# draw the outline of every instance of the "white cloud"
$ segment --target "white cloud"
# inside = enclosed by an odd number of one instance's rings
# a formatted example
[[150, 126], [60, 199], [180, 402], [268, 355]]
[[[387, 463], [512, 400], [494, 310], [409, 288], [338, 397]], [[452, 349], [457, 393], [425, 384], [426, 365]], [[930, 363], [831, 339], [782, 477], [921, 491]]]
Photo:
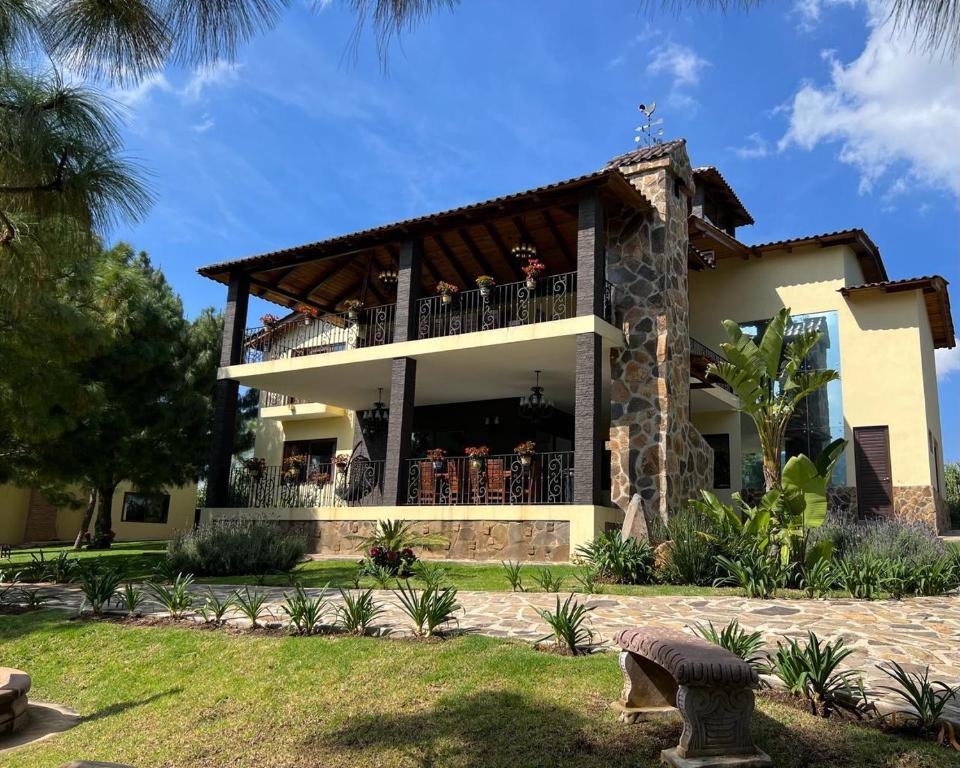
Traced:
[[769, 153], [769, 148], [767, 140], [758, 133], [754, 132], [747, 136], [746, 142], [743, 146], [737, 147], [730, 147], [734, 154], [743, 159], [757, 159], [767, 157]]
[[134, 108], [148, 99], [152, 92], [157, 91], [170, 92], [174, 90], [165, 76], [161, 73], [156, 73], [145, 78], [131, 88], [122, 89], [118, 88], [112, 90], [108, 93], [113, 99], [130, 108]]
[[148, 76], [131, 88], [115, 89], [110, 92], [111, 97], [127, 107], [135, 108], [148, 100], [154, 92], [161, 92], [175, 95], [182, 103], [194, 103], [200, 100], [205, 91], [213, 87], [220, 87], [232, 85], [238, 81], [241, 65], [236, 63], [218, 62], [210, 66], [195, 69], [181, 87], [174, 86], [163, 72]]
[[201, 119], [201, 122], [192, 126], [192, 130], [198, 133], [204, 133], [206, 132], [215, 126], [215, 121], [208, 113], [204, 113]]
[[652, 48], [646, 70], [649, 75], [664, 75], [670, 78], [670, 89], [667, 96], [667, 103], [679, 109], [695, 109], [698, 104], [688, 91], [699, 84], [701, 71], [710, 65], [709, 61], [700, 56], [690, 47], [670, 41]]
[[209, 66], [196, 69], [184, 86], [179, 92], [186, 101], [197, 101], [209, 87], [233, 84], [239, 79], [240, 64], [220, 61]]
[[900, 174], [889, 184], [892, 197], [912, 185], [946, 188], [960, 196], [960, 63], [936, 59], [913, 49], [908, 38], [893, 31], [883, 4], [878, 0], [867, 3], [869, 34], [864, 51], [855, 60], [843, 64], [834, 53], [825, 53], [831, 67], [829, 84], [806, 83], [794, 94], [789, 109], [789, 128], [778, 144], [781, 150], [794, 146], [809, 150], [822, 143], [839, 144], [839, 160], [858, 169], [861, 192], [868, 192], [886, 175]]
[[800, 23], [801, 29], [808, 31], [812, 30], [820, 23], [824, 7], [834, 5], [844, 5], [852, 7], [857, 4], [860, 0], [795, 0], [791, 10], [792, 15], [798, 18]]
[[935, 350], [937, 378], [940, 382], [944, 380], [960, 371], [960, 345], [951, 349], [941, 348]]

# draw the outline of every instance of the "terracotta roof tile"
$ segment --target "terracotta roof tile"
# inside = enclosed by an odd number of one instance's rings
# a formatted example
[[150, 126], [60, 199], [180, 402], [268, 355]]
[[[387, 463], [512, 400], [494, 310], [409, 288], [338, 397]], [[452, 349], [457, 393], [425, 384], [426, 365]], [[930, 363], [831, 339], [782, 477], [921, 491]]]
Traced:
[[647, 162], [665, 156], [675, 149], [685, 145], [686, 139], [681, 138], [657, 144], [642, 146], [613, 158], [604, 166], [604, 170], [616, 169], [642, 162]]

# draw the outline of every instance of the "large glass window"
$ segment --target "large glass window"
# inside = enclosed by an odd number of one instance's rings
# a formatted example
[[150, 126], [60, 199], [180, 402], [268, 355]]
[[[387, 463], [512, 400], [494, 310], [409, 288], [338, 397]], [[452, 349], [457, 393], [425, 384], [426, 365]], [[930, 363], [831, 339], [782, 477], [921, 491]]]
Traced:
[[121, 520], [125, 522], [167, 523], [170, 499], [169, 494], [161, 493], [148, 493], [126, 492], [124, 495]]
[[[799, 405], [788, 425], [783, 459], [803, 452], [814, 460], [832, 440], [844, 437], [844, 425], [841, 382], [836, 380], [804, 399]], [[821, 333], [820, 341], [809, 354], [804, 364], [806, 370], [833, 369], [842, 375], [840, 356], [837, 312], [833, 311], [801, 314], [792, 316], [786, 332], [786, 342], [811, 329]], [[740, 325], [743, 332], [756, 338], [762, 334], [769, 320], [747, 322]], [[835, 468], [831, 482], [836, 485], [845, 485], [846, 474], [845, 459], [842, 455]]]
[[731, 469], [730, 438], [729, 434], [704, 434], [704, 439], [712, 449], [714, 461], [713, 466], [713, 489], [729, 489], [731, 485]]

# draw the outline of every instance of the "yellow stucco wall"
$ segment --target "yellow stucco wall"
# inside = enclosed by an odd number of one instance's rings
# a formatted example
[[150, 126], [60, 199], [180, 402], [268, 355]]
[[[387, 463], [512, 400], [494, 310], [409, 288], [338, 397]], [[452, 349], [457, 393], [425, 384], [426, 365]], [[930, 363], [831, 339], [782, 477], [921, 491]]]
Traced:
[[740, 417], [739, 412], [731, 410], [721, 411], [696, 411], [691, 414], [692, 423], [702, 435], [715, 434], [728, 434], [730, 439], [730, 489], [724, 489], [712, 488], [713, 492], [723, 501], [729, 504], [732, 500], [732, 494], [741, 490], [742, 484], [740, 458], [742, 454]]
[[323, 439], [336, 439], [336, 454], [349, 454], [355, 445], [354, 413], [349, 411], [343, 415], [325, 418], [296, 420], [260, 419], [257, 424], [254, 452], [256, 457], [265, 459], [267, 466], [276, 466], [282, 464], [283, 450], [283, 442], [288, 441]]
[[[155, 523], [126, 522], [121, 519], [124, 494], [134, 489], [128, 482], [118, 486], [113, 499], [113, 526], [117, 540], [152, 540], [166, 539], [176, 530], [191, 527], [194, 523], [196, 504], [196, 486], [192, 483], [182, 487], [166, 488], [170, 501], [167, 522], [163, 524]], [[24, 542], [24, 534], [31, 496], [31, 490], [11, 485], [0, 486], [0, 543], [17, 545]], [[85, 509], [64, 507], [57, 510], [56, 528], [57, 538], [63, 541], [73, 541], [78, 531]]]
[[889, 294], [876, 291], [845, 298], [837, 289], [865, 282], [854, 254], [846, 245], [826, 248], [815, 247], [767, 253], [760, 258], [720, 260], [715, 269], [690, 275], [691, 335], [715, 349], [725, 338], [721, 323], [725, 318], [743, 322], [770, 317], [783, 306], [789, 306], [794, 314], [837, 311], [841, 364], [841, 379], [847, 453], [847, 483], [855, 486], [855, 466], [852, 441], [853, 427], [889, 425], [893, 486], [932, 485], [933, 476], [927, 441], [928, 428], [939, 438], [940, 427], [932, 342], [921, 295], [918, 291]]

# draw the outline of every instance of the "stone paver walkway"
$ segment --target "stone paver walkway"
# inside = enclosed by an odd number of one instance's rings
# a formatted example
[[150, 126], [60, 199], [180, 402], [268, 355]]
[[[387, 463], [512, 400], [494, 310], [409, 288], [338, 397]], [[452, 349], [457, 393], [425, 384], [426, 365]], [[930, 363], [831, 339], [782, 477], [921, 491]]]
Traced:
[[[929, 665], [932, 677], [960, 685], [960, 596], [916, 598], [901, 601], [807, 600], [753, 600], [735, 597], [642, 597], [598, 594], [585, 599], [594, 608], [590, 615], [593, 630], [610, 646], [617, 631], [625, 627], [650, 624], [682, 630], [696, 622], [713, 622], [718, 628], [736, 617], [744, 629], [761, 631], [771, 650], [782, 637], [804, 637], [810, 629], [822, 639], [842, 637], [855, 650], [849, 665], [862, 670], [867, 686], [887, 680], [875, 667], [881, 661], [897, 661], [909, 669], [920, 670]], [[532, 641], [542, 637], [549, 631], [536, 609], [555, 608], [557, 595], [541, 593], [462, 592], [457, 596], [464, 609], [458, 617], [461, 631]], [[377, 626], [392, 633], [407, 633], [411, 625], [391, 591], [376, 591], [377, 599], [384, 609]], [[49, 597], [47, 605], [78, 610], [83, 597], [78, 587], [48, 585], [39, 588]], [[268, 593], [269, 620], [280, 621], [285, 617], [280, 608], [284, 590], [276, 587], [250, 587]], [[209, 589], [223, 598], [233, 593], [237, 587], [219, 585], [194, 587], [199, 604]], [[148, 602], [144, 611], [160, 616], [160, 606]], [[336, 591], [329, 597], [334, 604], [340, 600]], [[319, 595], [320, 589], [307, 589], [308, 594]]]

